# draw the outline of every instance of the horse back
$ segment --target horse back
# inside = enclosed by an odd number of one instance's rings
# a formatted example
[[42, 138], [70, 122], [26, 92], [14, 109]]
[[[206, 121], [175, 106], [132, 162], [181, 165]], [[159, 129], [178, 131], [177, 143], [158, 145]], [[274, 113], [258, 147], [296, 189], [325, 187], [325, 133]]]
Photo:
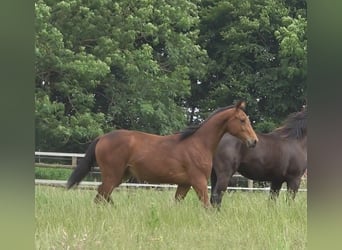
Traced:
[[136, 151], [145, 151], [153, 148], [160, 147], [164, 147], [169, 148], [175, 145], [176, 139], [172, 138], [175, 136], [163, 136], [152, 134], [131, 130], [126, 130], [120, 129], [122, 130], [116, 130], [111, 132], [104, 135], [100, 138], [100, 142], [105, 145], [103, 148], [107, 148], [107, 151], [122, 149], [127, 153], [132, 154]]

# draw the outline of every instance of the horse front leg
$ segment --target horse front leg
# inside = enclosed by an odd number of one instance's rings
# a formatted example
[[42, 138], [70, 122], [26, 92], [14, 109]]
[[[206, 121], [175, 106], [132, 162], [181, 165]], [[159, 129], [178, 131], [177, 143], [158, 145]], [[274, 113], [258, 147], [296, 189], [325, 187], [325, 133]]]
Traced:
[[214, 166], [212, 169], [210, 178], [211, 182], [211, 193], [210, 202], [212, 205], [216, 205], [218, 203], [218, 199], [217, 184], [217, 177], [216, 172], [214, 168]]
[[210, 201], [213, 206], [219, 208], [220, 208], [222, 202], [222, 198], [227, 189], [231, 176], [226, 177], [225, 175], [219, 176], [218, 176], [216, 184], [212, 190], [211, 195]]
[[232, 177], [237, 166], [232, 165], [231, 166], [229, 162], [224, 162], [221, 167], [220, 164], [214, 165], [214, 166], [211, 173], [211, 196], [210, 201], [213, 206], [218, 208], [219, 209], [221, 205], [222, 199], [223, 196], [227, 189], [229, 182]]
[[271, 182], [270, 193], [270, 199], [275, 201], [278, 198], [281, 187], [283, 182], [281, 181], [275, 180]]
[[207, 184], [207, 180], [204, 176], [194, 181], [194, 183], [192, 185], [197, 194], [198, 197], [203, 204], [204, 207], [206, 208], [210, 208], [211, 206], [210, 201], [209, 203], [208, 189]]

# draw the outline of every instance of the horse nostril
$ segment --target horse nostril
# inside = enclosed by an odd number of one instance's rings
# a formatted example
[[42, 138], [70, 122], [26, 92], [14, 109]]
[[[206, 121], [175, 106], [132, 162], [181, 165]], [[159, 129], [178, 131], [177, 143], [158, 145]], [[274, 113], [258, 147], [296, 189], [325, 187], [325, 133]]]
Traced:
[[251, 140], [249, 144], [250, 144], [250, 147], [255, 147], [257, 142], [257, 140]]
[[251, 139], [250, 139], [246, 141], [246, 144], [248, 148], [250, 148], [254, 147], [255, 143], [255, 141]]

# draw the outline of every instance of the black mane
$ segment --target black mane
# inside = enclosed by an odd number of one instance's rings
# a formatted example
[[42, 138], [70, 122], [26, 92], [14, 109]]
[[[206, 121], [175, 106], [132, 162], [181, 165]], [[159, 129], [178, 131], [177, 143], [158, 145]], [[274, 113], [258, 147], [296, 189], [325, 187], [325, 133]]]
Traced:
[[284, 122], [282, 126], [274, 130], [271, 134], [275, 134], [280, 136], [280, 137], [292, 139], [300, 139], [304, 138], [307, 134], [307, 110], [306, 108], [302, 111], [290, 114]]
[[191, 125], [184, 129], [183, 131], [179, 132], [180, 136], [180, 140], [183, 140], [189, 137], [195, 133], [198, 129], [212, 117], [217, 114], [228, 109], [234, 108], [236, 106], [234, 105], [230, 105], [230, 106], [219, 108], [212, 112], [207, 119], [204, 120], [201, 124], [195, 125]]

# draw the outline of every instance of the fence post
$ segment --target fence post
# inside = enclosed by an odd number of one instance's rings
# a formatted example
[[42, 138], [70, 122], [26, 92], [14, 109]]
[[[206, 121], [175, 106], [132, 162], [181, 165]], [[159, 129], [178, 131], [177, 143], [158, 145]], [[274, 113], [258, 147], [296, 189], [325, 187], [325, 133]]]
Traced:
[[77, 158], [78, 157], [74, 156], [72, 158], [72, 166], [75, 167], [77, 166]]
[[253, 180], [248, 179], [248, 188], [253, 188]]

